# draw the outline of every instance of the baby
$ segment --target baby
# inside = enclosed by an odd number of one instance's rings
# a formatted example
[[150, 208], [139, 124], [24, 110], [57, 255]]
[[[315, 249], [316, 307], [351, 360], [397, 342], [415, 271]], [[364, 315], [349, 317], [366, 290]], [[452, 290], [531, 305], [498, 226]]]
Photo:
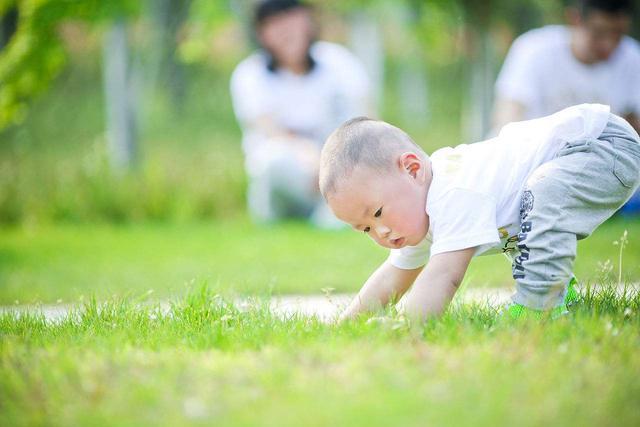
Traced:
[[368, 279], [356, 297], [342, 314], [342, 319], [350, 318], [403, 296], [401, 308], [406, 315], [419, 320], [442, 313], [456, 292], [473, 256], [503, 252], [511, 256], [516, 292], [507, 312], [514, 317], [563, 313], [575, 282], [572, 273], [578, 240], [586, 237], [628, 200], [640, 184], [640, 137], [624, 119], [611, 114], [607, 105], [585, 104], [568, 108], [545, 118], [508, 124], [495, 138], [474, 144], [438, 149], [430, 157], [403, 131], [387, 123], [362, 117], [346, 122], [331, 134], [322, 150], [320, 172], [320, 190], [336, 216], [357, 230], [366, 233], [378, 244], [391, 249], [389, 257]]

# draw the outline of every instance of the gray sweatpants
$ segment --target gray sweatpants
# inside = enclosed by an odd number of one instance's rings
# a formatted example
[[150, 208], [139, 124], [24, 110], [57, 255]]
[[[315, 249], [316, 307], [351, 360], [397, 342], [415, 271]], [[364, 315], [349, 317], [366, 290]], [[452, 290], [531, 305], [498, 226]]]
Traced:
[[514, 278], [516, 282], [516, 293], [512, 298], [514, 302], [535, 309], [550, 309], [562, 304], [572, 272], [577, 248], [577, 241], [588, 236], [603, 222], [614, 214], [633, 194], [640, 184], [640, 137], [626, 121], [612, 114], [606, 127], [598, 139], [568, 141], [554, 159], [540, 166], [527, 180], [521, 203], [521, 231], [518, 237], [519, 254], [515, 257], [512, 265]]

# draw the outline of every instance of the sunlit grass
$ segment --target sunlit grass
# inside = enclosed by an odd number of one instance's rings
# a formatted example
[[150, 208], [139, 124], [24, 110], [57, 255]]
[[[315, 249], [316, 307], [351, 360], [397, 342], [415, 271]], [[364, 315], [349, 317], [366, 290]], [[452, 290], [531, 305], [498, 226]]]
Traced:
[[[0, 230], [0, 304], [44, 302], [74, 302], [81, 296], [95, 295], [100, 299], [132, 292], [142, 293], [152, 289], [154, 298], [164, 298], [183, 293], [185, 284], [195, 280], [205, 280], [227, 292], [249, 295], [273, 293], [321, 293], [324, 288], [332, 288], [337, 292], [356, 292], [369, 274], [387, 257], [387, 251], [377, 246], [363, 234], [347, 230], [328, 232], [317, 230], [301, 223], [290, 223], [269, 227], [256, 226], [245, 220], [184, 224], [140, 224], [126, 225], [74, 224], [12, 228]], [[628, 229], [628, 243], [622, 254], [622, 280], [629, 282], [640, 282], [640, 222], [620, 219], [603, 224], [590, 238], [580, 242], [575, 272], [582, 283], [596, 283], [606, 280], [617, 280], [620, 247], [612, 244]], [[472, 263], [465, 282], [467, 287], [513, 287], [509, 262], [499, 255], [476, 258]], [[602, 269], [609, 259], [609, 268]]]
[[240, 309], [206, 286], [196, 286], [184, 297], [174, 299], [168, 308], [140, 298], [118, 298], [102, 303], [91, 300], [59, 322], [49, 323], [40, 315], [0, 315], [0, 424], [5, 425], [364, 425], [599, 425], [636, 425], [640, 422], [639, 395], [640, 299], [637, 288], [622, 296], [604, 290], [582, 295], [582, 302], [566, 317], [553, 322], [513, 324], [501, 318], [497, 309], [480, 305], [454, 307], [440, 320], [409, 328], [399, 319], [384, 323], [361, 320], [337, 326], [302, 317], [282, 318], [270, 313], [258, 299], [253, 307]]

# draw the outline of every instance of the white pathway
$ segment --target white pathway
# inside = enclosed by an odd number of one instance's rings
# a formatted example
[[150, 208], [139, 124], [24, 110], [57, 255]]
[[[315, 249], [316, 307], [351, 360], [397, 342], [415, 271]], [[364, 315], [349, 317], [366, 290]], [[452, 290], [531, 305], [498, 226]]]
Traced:
[[[338, 314], [349, 302], [353, 298], [353, 294], [334, 294], [329, 296], [323, 295], [285, 295], [272, 297], [269, 305], [272, 311], [279, 316], [286, 317], [293, 315], [316, 316], [322, 320], [330, 320], [335, 318]], [[498, 307], [510, 301], [513, 290], [506, 288], [479, 288], [477, 289], [465, 289], [457, 294], [454, 303], [478, 303]], [[24, 305], [0, 306], [0, 313], [10, 312], [23, 313], [42, 313], [48, 321], [55, 322], [67, 316], [72, 309], [81, 307], [67, 304], [44, 305]], [[625, 286], [616, 287], [616, 292], [621, 295], [625, 292], [640, 292], [640, 282]], [[235, 302], [239, 308], [249, 307], [254, 303], [249, 299], [239, 299]], [[170, 307], [169, 302], [162, 302], [160, 306], [163, 311], [168, 311]]]
[[[344, 307], [350, 302], [354, 295], [350, 294], [336, 294], [328, 297], [324, 295], [309, 295], [299, 296], [291, 295], [274, 297], [271, 302], [270, 305], [273, 312], [283, 316], [298, 314], [306, 315], [310, 316], [314, 315], [324, 320], [335, 318]], [[493, 306], [498, 306], [506, 303], [510, 301], [510, 297], [513, 293], [511, 289], [497, 288], [495, 289], [473, 289], [467, 290], [456, 296], [456, 303], [481, 303]]]
[[[279, 316], [286, 317], [293, 315], [316, 316], [323, 320], [330, 320], [336, 317], [339, 313], [351, 300], [355, 296], [352, 294], [334, 294], [330, 295], [287, 295], [273, 296], [269, 303], [270, 309]], [[15, 312], [19, 314], [34, 313], [42, 313], [48, 321], [56, 322], [67, 316], [72, 309], [81, 307], [81, 305], [65, 304], [38, 304], [36, 305], [24, 305], [0, 306], [0, 312]], [[506, 289], [471, 289], [457, 296], [455, 300], [463, 303], [474, 302], [486, 303], [492, 305], [497, 305], [507, 302], [512, 292]], [[256, 303], [253, 299], [239, 298], [234, 302], [240, 309], [247, 308]], [[162, 311], [168, 312], [170, 308], [170, 302], [162, 302], [160, 306]]]

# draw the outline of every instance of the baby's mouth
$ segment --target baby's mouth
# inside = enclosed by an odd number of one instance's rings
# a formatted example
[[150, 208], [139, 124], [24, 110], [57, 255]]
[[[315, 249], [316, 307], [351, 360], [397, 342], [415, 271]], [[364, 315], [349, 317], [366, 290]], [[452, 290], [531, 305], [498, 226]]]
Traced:
[[393, 239], [392, 238], [391, 243], [392, 245], [397, 248], [401, 247], [405, 243], [405, 239], [402, 237], [399, 238]]

